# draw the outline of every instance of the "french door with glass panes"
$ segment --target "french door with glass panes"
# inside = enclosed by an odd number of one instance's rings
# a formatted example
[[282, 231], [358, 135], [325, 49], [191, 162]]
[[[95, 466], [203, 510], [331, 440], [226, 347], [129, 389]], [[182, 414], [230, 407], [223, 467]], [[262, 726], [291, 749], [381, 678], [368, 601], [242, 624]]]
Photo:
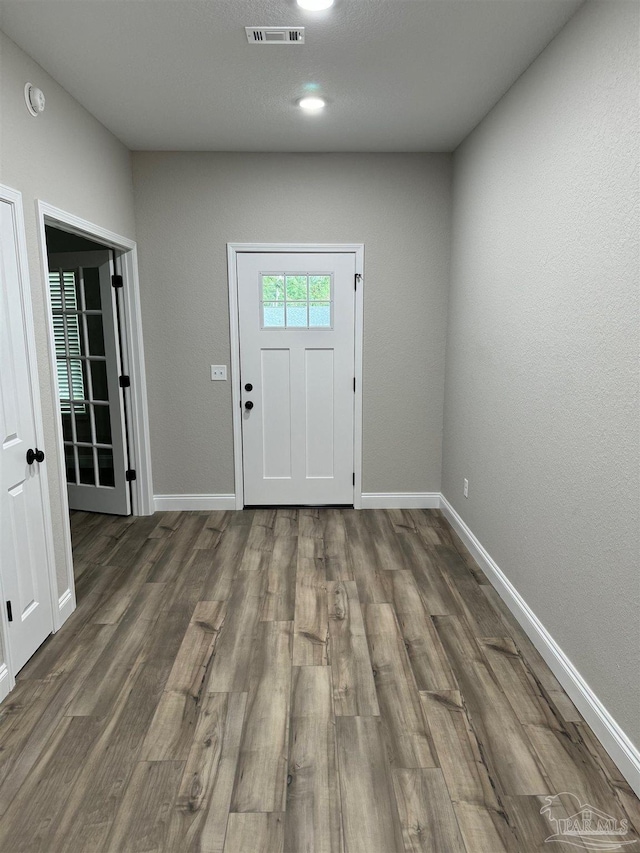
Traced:
[[112, 286], [113, 262], [111, 250], [53, 254], [49, 256], [49, 279], [57, 364], [57, 376], [63, 433], [69, 505], [71, 509], [125, 515], [130, 514], [130, 491], [127, 479], [127, 458], [124, 401], [124, 389], [120, 387], [121, 362], [117, 315], [116, 291]]
[[237, 272], [240, 350], [244, 492], [246, 505], [299, 505], [354, 504], [354, 473], [355, 253], [238, 253]]

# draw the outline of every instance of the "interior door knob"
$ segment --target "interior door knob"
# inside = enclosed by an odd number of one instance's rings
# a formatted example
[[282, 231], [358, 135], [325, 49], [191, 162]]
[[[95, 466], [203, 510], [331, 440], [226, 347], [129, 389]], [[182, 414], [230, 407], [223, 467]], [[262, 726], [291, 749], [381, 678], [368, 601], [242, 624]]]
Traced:
[[40, 450], [36, 447], [35, 449], [29, 449], [26, 454], [26, 460], [29, 465], [32, 465], [35, 460], [39, 463], [44, 461], [45, 456], [44, 452]]
[[250, 410], [252, 409], [254, 405], [252, 401], [248, 401], [244, 403], [245, 409]]

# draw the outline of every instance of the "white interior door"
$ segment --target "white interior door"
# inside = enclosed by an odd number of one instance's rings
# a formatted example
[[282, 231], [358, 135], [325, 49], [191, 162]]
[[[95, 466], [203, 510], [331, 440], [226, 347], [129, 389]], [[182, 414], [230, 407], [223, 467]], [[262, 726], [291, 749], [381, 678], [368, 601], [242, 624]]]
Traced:
[[0, 427], [2, 438], [0, 461], [0, 525], [1, 529], [0, 574], [11, 665], [14, 674], [22, 667], [53, 629], [53, 621], [49, 566], [45, 537], [47, 518], [44, 502], [48, 500], [43, 467], [46, 463], [42, 449], [36, 447], [36, 437], [43, 434], [35, 401], [39, 392], [30, 367], [30, 343], [33, 339], [32, 316], [25, 292], [29, 282], [21, 278], [18, 249], [18, 234], [24, 223], [18, 222], [17, 206], [0, 198]]
[[355, 253], [291, 253], [239, 253], [238, 258], [238, 301], [240, 346], [244, 492], [246, 505], [299, 505], [354, 504], [354, 437]]
[[127, 458], [124, 396], [126, 389], [120, 387], [121, 362], [116, 304], [116, 290], [112, 286], [113, 263], [111, 250], [53, 254], [49, 255], [49, 279], [57, 363], [57, 376], [62, 420], [69, 505], [71, 509], [123, 515], [130, 514], [130, 488], [126, 478]]

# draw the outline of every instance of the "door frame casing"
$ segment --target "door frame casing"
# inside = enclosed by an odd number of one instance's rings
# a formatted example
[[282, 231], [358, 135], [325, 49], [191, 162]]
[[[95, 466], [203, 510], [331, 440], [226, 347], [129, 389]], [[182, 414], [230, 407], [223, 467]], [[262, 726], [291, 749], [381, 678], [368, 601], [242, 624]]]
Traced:
[[[16, 241], [17, 260], [27, 352], [27, 365], [31, 384], [36, 446], [44, 447], [43, 417], [41, 403], [31, 291], [24, 213], [21, 192], [0, 183], [0, 199], [13, 207], [14, 233]], [[53, 526], [49, 501], [49, 488], [47, 466], [41, 465], [39, 471], [44, 522], [44, 535], [49, 591], [52, 611], [53, 631], [57, 631], [61, 625], [55, 561]], [[0, 702], [15, 685], [15, 673], [13, 668], [6, 612], [4, 605], [0, 609], [0, 633], [5, 661], [0, 661]], [[5, 602], [1, 574], [0, 573], [0, 601]]]
[[235, 489], [235, 506], [238, 511], [244, 508], [244, 495], [240, 373], [240, 350], [237, 259], [240, 253], [300, 253], [355, 254], [355, 275], [360, 277], [355, 292], [355, 330], [354, 372], [356, 383], [354, 398], [354, 508], [362, 509], [362, 375], [363, 371], [364, 243], [331, 244], [295, 243], [227, 243], [230, 338], [231, 354], [232, 409]]
[[[124, 278], [121, 323], [123, 369], [131, 378], [129, 403], [126, 416], [129, 452], [129, 467], [136, 469], [136, 480], [132, 482], [132, 515], [152, 515], [154, 511], [148, 411], [136, 242], [40, 200], [36, 200], [41, 266], [47, 323], [51, 392], [55, 412], [59, 414], [60, 404], [56, 368], [56, 356], [51, 299], [48, 283], [48, 255], [45, 226], [51, 226], [72, 234], [96, 241], [114, 250], [116, 270]], [[75, 593], [70, 524], [66, 523], [63, 538], [68, 586], [61, 596], [57, 609], [61, 625], [75, 608]], [[56, 417], [54, 423], [60, 476], [58, 482], [60, 502], [64, 517], [69, 518], [68, 498], [65, 477], [64, 446], [61, 419]]]

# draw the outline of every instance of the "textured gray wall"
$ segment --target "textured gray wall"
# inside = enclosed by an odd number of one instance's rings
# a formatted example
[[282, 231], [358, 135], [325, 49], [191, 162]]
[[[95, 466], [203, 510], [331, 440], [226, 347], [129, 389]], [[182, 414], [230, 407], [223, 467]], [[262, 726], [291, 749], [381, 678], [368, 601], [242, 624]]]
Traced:
[[[637, 3], [605, 2], [585, 5], [455, 154], [452, 283], [447, 341], [443, 491], [628, 735], [640, 746], [639, 608], [640, 578], [638, 347], [639, 194], [638, 33], [640, 7]], [[469, 499], [462, 498], [464, 476], [470, 480]]]
[[[0, 31], [0, 182], [22, 192], [24, 210], [45, 435], [59, 594], [67, 589], [63, 545], [63, 526], [69, 522], [63, 518], [59, 498], [59, 472], [53, 420], [59, 416], [53, 409], [48, 351], [44, 284], [42, 280], [35, 202], [39, 199], [135, 240], [130, 153], [127, 149], [39, 66]], [[35, 119], [26, 110], [23, 89], [27, 81], [41, 88], [47, 98], [46, 111]]]
[[365, 491], [440, 491], [445, 326], [449, 259], [450, 199], [450, 155], [331, 155], [188, 153], [133, 153], [134, 178], [155, 494], [234, 492], [231, 407], [231, 383], [210, 382], [209, 364], [230, 362], [226, 242], [365, 242], [363, 487]]

